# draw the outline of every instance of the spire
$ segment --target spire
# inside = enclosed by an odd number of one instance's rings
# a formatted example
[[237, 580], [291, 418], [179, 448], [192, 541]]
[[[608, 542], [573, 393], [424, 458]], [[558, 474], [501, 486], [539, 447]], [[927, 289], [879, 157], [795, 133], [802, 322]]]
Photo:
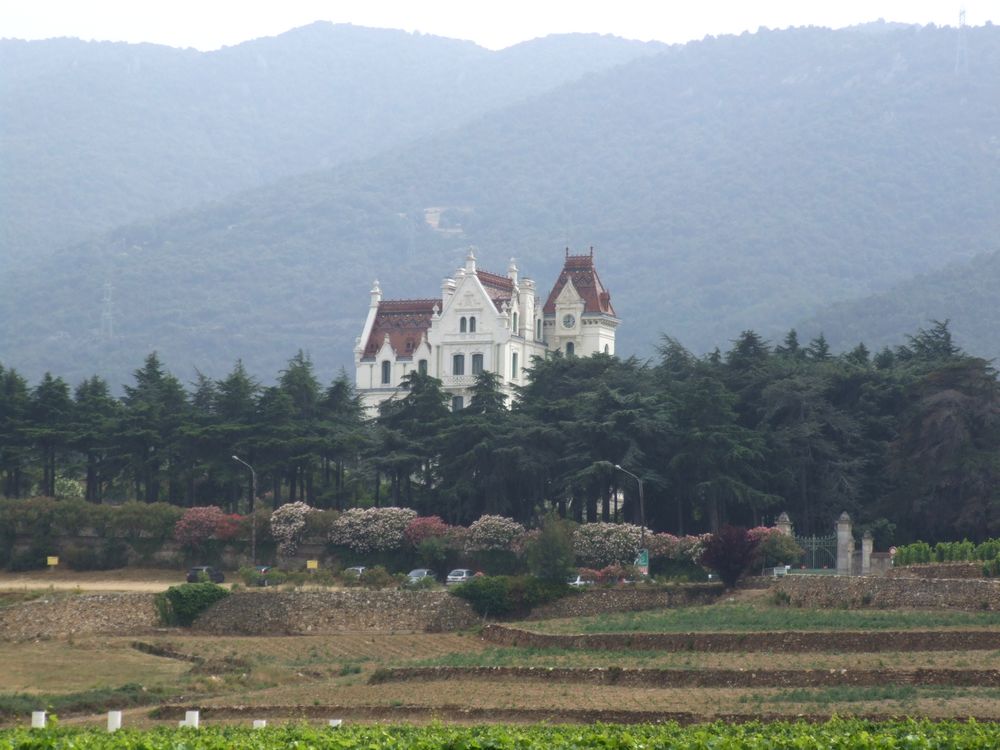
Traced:
[[516, 285], [518, 280], [518, 268], [516, 264], [515, 259], [511, 257], [507, 271], [507, 275], [510, 280]]
[[466, 257], [465, 270], [467, 274], [475, 274], [476, 270], [476, 260], [474, 252], [474, 247], [470, 246]]
[[371, 306], [377, 308], [382, 298], [382, 292], [378, 281], [376, 278], [370, 291], [371, 299]]

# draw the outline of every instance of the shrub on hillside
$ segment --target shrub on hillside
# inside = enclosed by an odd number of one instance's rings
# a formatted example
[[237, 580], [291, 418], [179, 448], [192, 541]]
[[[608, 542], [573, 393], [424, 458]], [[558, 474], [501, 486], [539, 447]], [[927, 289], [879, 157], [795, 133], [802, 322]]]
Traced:
[[278, 547], [278, 554], [283, 557], [290, 557], [294, 555], [298, 548], [307, 527], [307, 517], [316, 510], [302, 501], [298, 502], [285, 504], [276, 509], [271, 515], [269, 523], [271, 534], [277, 543]]
[[411, 509], [394, 507], [383, 508], [351, 509], [340, 515], [332, 525], [329, 536], [330, 542], [360, 553], [373, 552], [382, 552], [403, 549], [406, 529], [417, 516], [416, 512]]
[[449, 589], [450, 593], [466, 600], [478, 614], [484, 617], [502, 617], [528, 614], [533, 607], [556, 600], [570, 593], [572, 589], [564, 582], [546, 582], [532, 576], [477, 576], [468, 582]]
[[230, 592], [226, 588], [210, 582], [187, 583], [171, 587], [156, 597], [156, 604], [162, 623], [169, 625], [191, 626], [197, 617], [216, 602], [228, 596]]
[[205, 544], [211, 540], [225, 541], [234, 538], [240, 530], [241, 517], [237, 515], [228, 515], [220, 508], [216, 506], [196, 506], [186, 510], [175, 525], [173, 534], [176, 541], [183, 546], [190, 549], [199, 550], [204, 548]]
[[757, 540], [758, 544], [755, 555], [754, 566], [761, 568], [795, 564], [804, 556], [804, 551], [795, 541], [793, 537], [788, 535], [773, 527], [756, 527], [747, 532], [750, 537]]
[[496, 515], [484, 515], [470, 525], [465, 541], [466, 549], [470, 552], [493, 551], [517, 551], [525, 533], [524, 526], [510, 518]]
[[411, 520], [404, 531], [404, 536], [407, 542], [415, 548], [419, 548], [424, 541], [430, 539], [441, 539], [447, 536], [452, 527], [437, 516], [428, 516], [424, 517], [416, 517]]
[[[642, 536], [642, 529], [639, 525], [607, 523], [589, 523], [578, 526], [574, 533], [574, 550], [578, 564], [594, 568], [600, 568], [617, 563], [632, 564], [639, 550]], [[652, 534], [647, 534], [648, 539]]]

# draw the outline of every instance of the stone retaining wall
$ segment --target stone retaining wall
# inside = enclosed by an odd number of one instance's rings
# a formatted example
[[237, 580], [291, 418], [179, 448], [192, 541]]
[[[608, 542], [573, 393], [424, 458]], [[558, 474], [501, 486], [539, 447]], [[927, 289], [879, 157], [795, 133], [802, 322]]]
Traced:
[[575, 635], [544, 634], [498, 625], [488, 625], [482, 631], [483, 639], [502, 646], [616, 651], [629, 650], [716, 652], [832, 652], [869, 653], [909, 651], [1000, 650], [1000, 631], [779, 631], [736, 633], [646, 633]]
[[1000, 581], [964, 579], [924, 579], [889, 577], [824, 577], [788, 576], [776, 582], [773, 588], [777, 596], [786, 596], [791, 604], [797, 606], [827, 608], [843, 607], [854, 608], [948, 608], [980, 611], [985, 610], [1000, 611]]
[[637, 611], [712, 603], [723, 593], [722, 584], [684, 584], [665, 587], [655, 587], [623, 585], [612, 588], [588, 587], [574, 594], [534, 609], [527, 619], [532, 620], [577, 617], [625, 611]]
[[220, 635], [274, 635], [327, 634], [362, 631], [389, 633], [394, 632], [441, 632], [465, 629], [478, 624], [479, 620], [467, 602], [444, 592], [385, 590], [379, 591], [353, 589], [351, 590], [292, 592], [238, 592], [216, 603], [198, 619], [194, 626], [195, 631]]
[[894, 578], [950, 579], [983, 579], [983, 564], [979, 562], [951, 562], [949, 563], [934, 563], [910, 565], [893, 568], [888, 572], [888, 576]]
[[45, 598], [0, 608], [0, 640], [24, 640], [75, 635], [129, 635], [148, 632], [158, 626], [158, 617], [154, 604], [154, 594], [123, 593], [117, 594], [74, 595]]

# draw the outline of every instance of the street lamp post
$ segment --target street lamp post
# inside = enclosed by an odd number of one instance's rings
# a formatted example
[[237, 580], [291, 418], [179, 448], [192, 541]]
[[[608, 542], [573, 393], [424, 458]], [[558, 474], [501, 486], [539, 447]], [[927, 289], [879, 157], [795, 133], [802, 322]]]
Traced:
[[638, 493], [640, 510], [641, 534], [640, 548], [645, 549], [644, 539], [646, 526], [644, 509], [643, 488], [643, 482], [641, 478], [635, 474], [625, 469], [620, 464], [615, 464], [615, 469], [620, 471], [636, 480], [638, 487]]
[[251, 479], [248, 504], [251, 517], [251, 555], [252, 565], [256, 567], [256, 525], [255, 502], [256, 477], [254, 468], [248, 463], [234, 454], [232, 458], [239, 463], [247, 467], [251, 473]]

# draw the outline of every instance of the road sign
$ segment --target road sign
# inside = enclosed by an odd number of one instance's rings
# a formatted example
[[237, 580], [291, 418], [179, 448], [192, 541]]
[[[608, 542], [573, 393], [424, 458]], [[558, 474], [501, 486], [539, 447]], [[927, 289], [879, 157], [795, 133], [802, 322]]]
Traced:
[[54, 567], [59, 565], [59, 556], [47, 556], [47, 565], [50, 567]]
[[635, 559], [634, 565], [639, 568], [641, 573], [644, 575], [649, 575], [649, 554], [648, 549], [640, 549]]
[[306, 566], [308, 570], [314, 570], [318, 569], [319, 565], [319, 560], [307, 560]]

